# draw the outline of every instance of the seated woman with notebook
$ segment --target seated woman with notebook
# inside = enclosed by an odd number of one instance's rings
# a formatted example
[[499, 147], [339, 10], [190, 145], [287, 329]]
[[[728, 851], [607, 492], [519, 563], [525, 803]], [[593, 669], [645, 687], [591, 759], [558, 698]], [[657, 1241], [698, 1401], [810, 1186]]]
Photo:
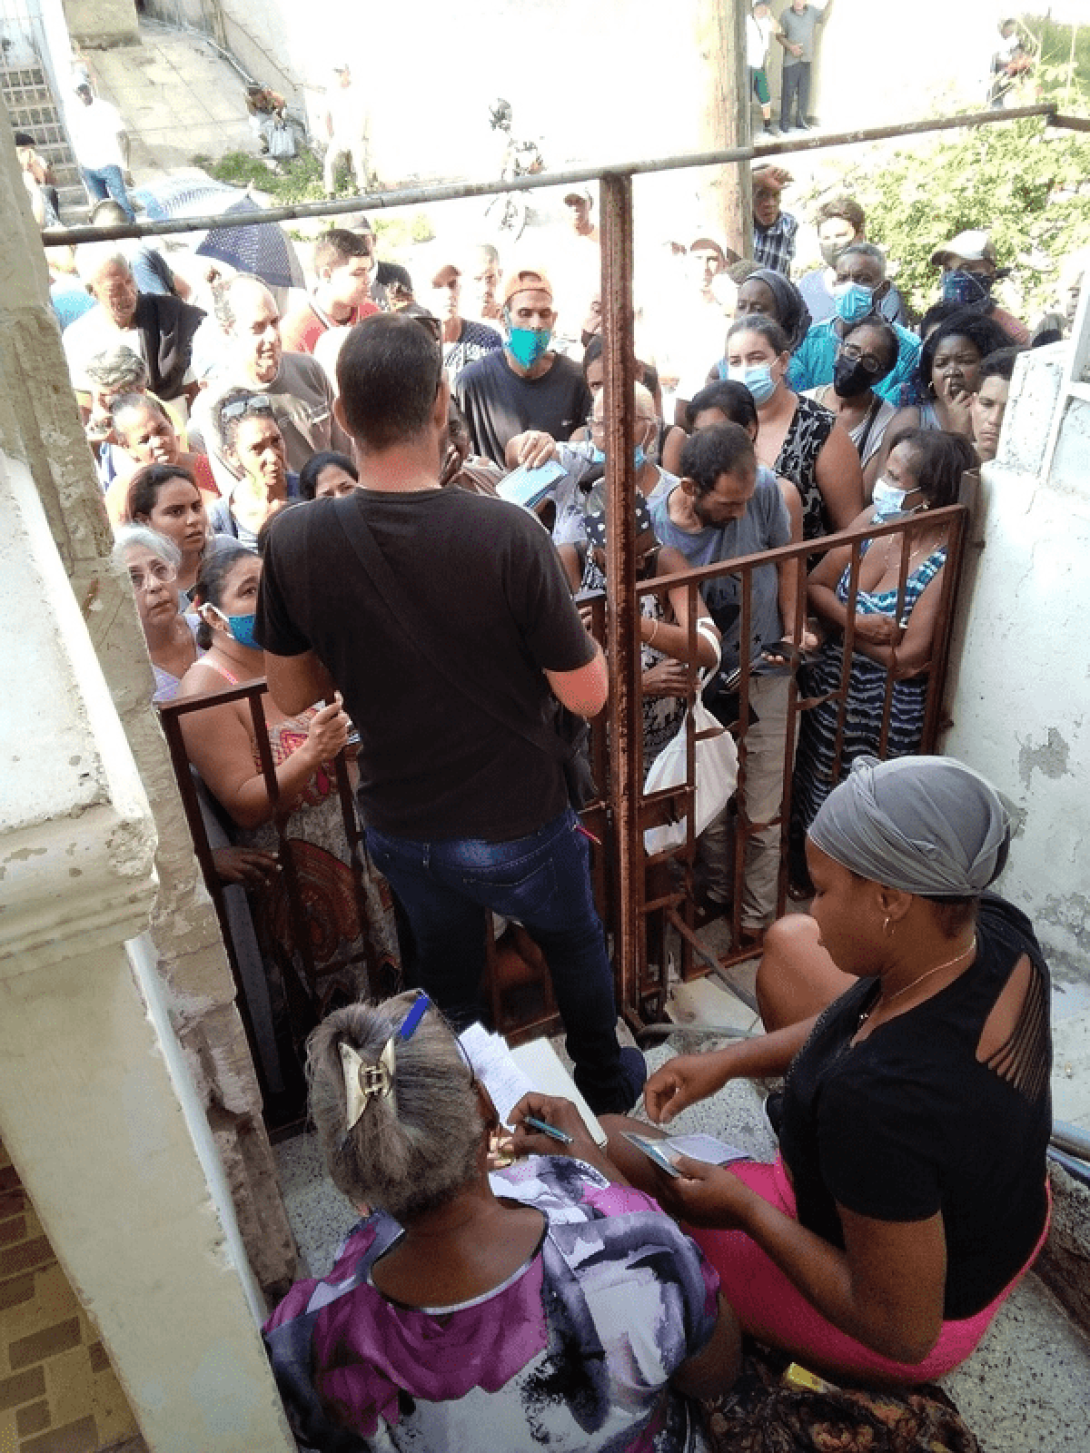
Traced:
[[864, 757], [827, 798], [810, 826], [806, 855], [816, 892], [809, 917], [789, 915], [768, 931], [757, 994], [768, 1033], [713, 1052], [670, 1059], [646, 1084], [645, 1100], [650, 1117], [663, 1122], [736, 1076], [786, 1075], [776, 1164], [739, 1163], [727, 1169], [691, 1160], [675, 1161], [676, 1180], [611, 1134], [610, 1152], [632, 1181], [644, 1185], [695, 1231], [745, 1331], [833, 1378], [915, 1384], [943, 1376], [969, 1355], [1044, 1241], [1049, 1219], [1046, 1155], [1051, 1128], [1048, 972], [1028, 919], [988, 888], [1004, 867], [1010, 835], [1009, 815], [990, 784], [953, 758], [912, 756], [880, 762]]
[[503, 1449], [505, 1453], [639, 1449], [683, 1453], [703, 1448], [689, 1396], [712, 1396], [731, 1385], [738, 1368], [738, 1328], [717, 1291], [717, 1279], [692, 1242], [644, 1195], [619, 1181], [572, 1108], [561, 1129], [574, 1137], [569, 1156], [536, 1155], [490, 1174], [489, 1146], [497, 1115], [449, 1026], [424, 995], [403, 994], [374, 1007], [360, 1002], [336, 1011], [314, 1031], [309, 1042], [310, 1108], [334, 1183], [363, 1214], [326, 1278], [299, 1282], [264, 1327], [267, 1347], [293, 1430], [312, 1449]]

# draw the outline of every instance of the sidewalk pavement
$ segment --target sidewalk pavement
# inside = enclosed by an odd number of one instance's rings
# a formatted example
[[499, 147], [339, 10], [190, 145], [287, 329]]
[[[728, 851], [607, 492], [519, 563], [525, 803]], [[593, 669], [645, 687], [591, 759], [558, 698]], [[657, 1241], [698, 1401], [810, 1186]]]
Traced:
[[202, 38], [141, 20], [141, 43], [91, 53], [89, 59], [99, 93], [118, 107], [131, 137], [131, 169], [138, 187], [176, 171], [190, 169], [197, 154], [217, 158], [233, 150], [257, 151], [257, 141], [249, 126], [245, 100], [245, 84], [239, 73]]

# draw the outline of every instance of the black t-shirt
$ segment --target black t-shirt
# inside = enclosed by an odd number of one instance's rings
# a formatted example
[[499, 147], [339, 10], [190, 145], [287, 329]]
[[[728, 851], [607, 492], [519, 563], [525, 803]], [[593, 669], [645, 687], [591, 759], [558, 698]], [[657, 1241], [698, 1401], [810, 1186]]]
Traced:
[[[877, 997], [877, 981], [865, 978], [827, 1008], [789, 1070], [780, 1138], [783, 1157], [792, 1175], [800, 1223], [838, 1247], [845, 1244], [835, 1202], [860, 1215], [891, 1222], [920, 1221], [942, 1212], [947, 1253], [944, 1318], [972, 1317], [994, 1299], [1027, 1260], [1044, 1225], [1046, 1156], [1051, 1127], [1047, 969], [1027, 918], [997, 895], [987, 894], [980, 905], [977, 958], [969, 970], [922, 1005], [879, 1026], [867, 1038], [852, 1046], [860, 1015]], [[1029, 956], [1037, 972], [1017, 1031], [1024, 1035], [1014, 1055], [1020, 1088], [977, 1058], [977, 1047], [988, 1016], [1022, 953]]]
[[402, 494], [362, 490], [341, 501], [321, 499], [282, 513], [269, 531], [257, 618], [257, 637], [268, 651], [288, 657], [313, 649], [336, 681], [360, 736], [360, 802], [366, 821], [381, 831], [415, 840], [466, 838], [501, 841], [528, 835], [564, 810], [568, 799], [560, 764], [463, 696], [435, 672], [378, 595], [336, 518], [338, 510], [359, 512], [367, 521], [392, 572], [431, 628], [430, 647], [455, 673], [485, 684], [485, 696], [504, 700], [509, 714], [525, 716], [528, 724], [547, 720], [555, 704], [542, 670], [569, 671], [584, 665], [594, 656], [548, 534], [530, 514], [506, 502], [449, 488]]
[[529, 429], [543, 430], [563, 442], [585, 421], [593, 402], [580, 368], [570, 359], [557, 354], [549, 371], [534, 379], [520, 376], [507, 364], [505, 350], [499, 350], [466, 367], [457, 379], [456, 398], [466, 417], [475, 453], [487, 456], [505, 468], [505, 444], [514, 436]]

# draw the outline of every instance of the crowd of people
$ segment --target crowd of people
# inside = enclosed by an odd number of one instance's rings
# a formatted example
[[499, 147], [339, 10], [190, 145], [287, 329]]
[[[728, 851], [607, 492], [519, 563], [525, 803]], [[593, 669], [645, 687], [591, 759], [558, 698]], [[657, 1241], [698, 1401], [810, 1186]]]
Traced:
[[[984, 229], [934, 241], [936, 301], [914, 321], [854, 198], [826, 198], [813, 219], [823, 265], [791, 278], [799, 222], [781, 209], [786, 172], [754, 171], [754, 258], [735, 261], [707, 234], [678, 257], [676, 330], [664, 328], [661, 298], [637, 299], [632, 506], [643, 595], [638, 628], [645, 774], [679, 728], [695, 691], [746, 747], [740, 789], [699, 839], [701, 919], [728, 911], [738, 881], [742, 939], [765, 943], [758, 986], [767, 1037], [716, 1054], [671, 1061], [649, 1080], [641, 1052], [619, 1041], [609, 949], [591, 889], [589, 840], [573, 804], [575, 722], [603, 709], [609, 668], [575, 597], [604, 587], [609, 521], [599, 241], [590, 192], [568, 196], [573, 232], [563, 259], [503, 258], [492, 244], [450, 251], [421, 288], [378, 248], [366, 217], [332, 227], [315, 241], [309, 290], [286, 301], [248, 273], [186, 281], [110, 242], [52, 255], [54, 303], [120, 563], [131, 578], [160, 704], [266, 681], [261, 719], [237, 696], [182, 717], [185, 747], [223, 841], [216, 872], [249, 893], [249, 920], [236, 919], [268, 1083], [276, 1083], [284, 1015], [310, 1029], [312, 1108], [335, 1182], [364, 1214], [328, 1281], [299, 1285], [267, 1325], [269, 1349], [297, 1434], [312, 1448], [478, 1446], [678, 1450], [704, 1447], [694, 1404], [733, 1385], [744, 1331], [833, 1377], [912, 1383], [943, 1374], [969, 1354], [1045, 1234], [1048, 1103], [1047, 972], [1028, 922], [987, 889], [1004, 866], [1010, 824], [994, 790], [956, 762], [918, 756], [949, 546], [949, 528], [927, 515], [964, 498], [965, 476], [1001, 453], [1007, 396], [1020, 353], [1047, 334], [1003, 308], [992, 291], [1006, 273]], [[479, 1018], [495, 917], [520, 923], [545, 959], [579, 1089], [610, 1130], [603, 1153], [565, 1103], [530, 1096], [516, 1113], [515, 1148], [532, 1157], [493, 1175], [494, 1109], [450, 1033]], [[636, 1100], [659, 1122], [733, 1078], [788, 1070], [777, 1165], [724, 1169], [685, 1159], [670, 1181], [622, 1137]], [[792, 673], [806, 698], [791, 786], [792, 883], [814, 915], [775, 921]], [[668, 581], [680, 572], [806, 544], [751, 571], [708, 578], [696, 596]], [[333, 759], [346, 755], [365, 840], [362, 871], [347, 842]], [[317, 982], [302, 965], [284, 892], [289, 877], [306, 890]], [[375, 963], [425, 994], [372, 1003]], [[563, 1153], [525, 1122], [532, 1113], [571, 1137]], [[742, 873], [733, 861], [736, 822], [744, 824]], [[854, 547], [835, 535], [877, 528]], [[273, 822], [290, 809], [286, 844]], [[803, 71], [802, 38], [786, 47]]]
[[[820, 544], [839, 531], [908, 519], [959, 500], [963, 475], [997, 456], [1012, 373], [1021, 349], [1064, 331], [1059, 313], [1036, 330], [999, 303], [994, 289], [1007, 276], [986, 229], [969, 229], [933, 248], [936, 300], [914, 325], [855, 198], [826, 197], [812, 217], [822, 265], [794, 280], [790, 273], [800, 222], [781, 208], [787, 173], [766, 165], [753, 171], [754, 259], [734, 262], [710, 234], [671, 254], [671, 286], [637, 303], [634, 468], [641, 571], [652, 577], [811, 541], [814, 554], [752, 570], [744, 641], [741, 578], [732, 574], [703, 583], [707, 628], [693, 637], [683, 590], [642, 596], [643, 774], [676, 732], [700, 677], [705, 702], [728, 730], [745, 734], [744, 782], [699, 841], [699, 920], [728, 913], [740, 880], [742, 939], [758, 939], [774, 920], [792, 668], [812, 708], [802, 713], [792, 787], [792, 889], [810, 888], [802, 846], [813, 812], [858, 755], [913, 753], [920, 745], [948, 543], [943, 525], [890, 535], [859, 555]], [[486, 497], [528, 498], [562, 560], [561, 582], [573, 593], [604, 587], [604, 414], [600, 244], [590, 191], [565, 196], [572, 228], [550, 260], [503, 259], [491, 243], [445, 252], [419, 294], [406, 267], [378, 257], [374, 231], [359, 214], [319, 235], [313, 246], [310, 289], [285, 298], [257, 277], [223, 268], [190, 284], [148, 245], [101, 243], [51, 251], [54, 302], [111, 522], [157, 529], [180, 552], [175, 574], [183, 609], [209, 609], [201, 579], [227, 550], [259, 550], [271, 519], [302, 504], [366, 488], [346, 419], [340, 356], [359, 325], [396, 316], [409, 321], [441, 355], [446, 402], [442, 483]], [[748, 722], [740, 724], [737, 675], [746, 665]], [[177, 657], [193, 647], [180, 635], [155, 645]], [[739, 880], [732, 851], [740, 823], [745, 859]], [[90, 306], [73, 308], [73, 268]]]

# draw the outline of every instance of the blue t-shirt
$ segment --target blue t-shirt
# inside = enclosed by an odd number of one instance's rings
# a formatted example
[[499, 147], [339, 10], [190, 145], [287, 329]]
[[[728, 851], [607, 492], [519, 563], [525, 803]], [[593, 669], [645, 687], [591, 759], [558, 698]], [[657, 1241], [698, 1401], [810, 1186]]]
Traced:
[[[669, 500], [674, 491], [651, 502], [651, 513], [656, 535], [662, 544], [676, 547], [693, 567], [736, 559], [790, 544], [790, 520], [776, 477], [769, 468], [758, 465], [756, 489], [744, 516], [724, 525], [691, 532], [679, 528], [669, 517]], [[730, 574], [706, 580], [701, 590], [709, 610], [722, 635], [722, 669], [728, 672], [738, 665], [741, 604], [741, 576]], [[759, 566], [753, 572], [751, 617], [752, 637], [750, 660], [758, 656], [765, 647], [782, 639], [783, 630], [778, 598], [779, 574], [776, 565]]]

